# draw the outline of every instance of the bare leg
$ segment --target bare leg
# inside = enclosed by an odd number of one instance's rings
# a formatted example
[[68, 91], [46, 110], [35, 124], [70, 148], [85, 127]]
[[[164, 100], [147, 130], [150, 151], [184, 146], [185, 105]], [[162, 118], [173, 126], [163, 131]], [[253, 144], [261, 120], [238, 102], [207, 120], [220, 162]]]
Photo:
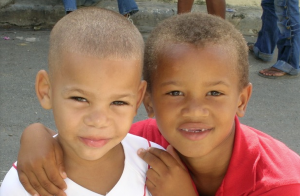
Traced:
[[191, 12], [191, 11], [193, 4], [194, 0], [178, 0], [177, 7], [177, 13], [179, 14]]
[[[226, 5], [225, 0], [206, 0], [206, 3], [208, 14], [210, 14], [218, 16], [224, 19], [225, 19]], [[179, 3], [179, 0], [178, 1]]]

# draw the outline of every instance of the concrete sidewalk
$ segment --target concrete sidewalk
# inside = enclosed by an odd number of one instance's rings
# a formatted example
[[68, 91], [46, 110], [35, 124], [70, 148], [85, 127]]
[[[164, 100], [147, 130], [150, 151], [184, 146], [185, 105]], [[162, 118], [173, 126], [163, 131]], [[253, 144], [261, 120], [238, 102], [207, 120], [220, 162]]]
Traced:
[[[31, 29], [36, 29], [51, 28], [60, 18], [64, 16], [64, 10], [62, 0], [13, 0], [0, 0], [0, 24], [1, 28], [14, 26], [23, 27]], [[135, 25], [142, 29], [155, 26], [160, 21], [177, 13], [177, 3], [173, 0], [136, 0], [140, 11], [136, 14], [132, 16]], [[245, 35], [256, 35], [261, 25], [260, 17], [262, 12], [261, 8], [255, 2], [248, 6], [234, 5], [227, 5], [226, 19], [232, 23]], [[113, 10], [118, 11], [117, 0], [100, 0], [100, 2], [95, 5], [101, 7]], [[195, 0], [193, 11], [202, 12], [206, 13], [206, 6], [202, 0]], [[241, 0], [241, 2], [245, 2], [245, 0]]]

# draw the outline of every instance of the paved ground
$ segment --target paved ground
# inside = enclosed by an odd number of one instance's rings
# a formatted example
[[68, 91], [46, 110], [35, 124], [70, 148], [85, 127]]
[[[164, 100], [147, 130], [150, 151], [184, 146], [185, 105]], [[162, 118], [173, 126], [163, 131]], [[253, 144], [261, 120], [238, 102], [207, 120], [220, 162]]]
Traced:
[[[0, 185], [5, 174], [12, 164], [16, 159], [19, 146], [19, 140], [22, 130], [31, 123], [36, 122], [41, 122], [53, 129], [55, 129], [51, 112], [42, 110], [35, 96], [34, 89], [34, 85], [35, 75], [39, 69], [47, 69], [47, 53], [49, 30], [40, 31], [8, 30], [1, 29], [0, 32]], [[247, 114], [241, 121], [246, 124], [253, 126], [269, 134], [282, 141], [299, 154], [300, 154], [300, 106], [299, 101], [300, 93], [299, 89], [300, 81], [300, 77], [293, 79], [282, 79], [272, 80], [259, 77], [257, 73], [260, 69], [268, 67], [276, 61], [275, 56], [272, 63], [263, 63], [250, 56], [250, 79], [254, 86], [252, 98], [249, 104]], [[143, 108], [141, 108], [135, 120], [135, 121], [147, 118]], [[143, 27], [142, 31], [145, 39], [151, 29]], [[254, 41], [255, 37], [245, 36], [247, 40]], [[9, 37], [9, 40], [5, 40], [4, 37]]]

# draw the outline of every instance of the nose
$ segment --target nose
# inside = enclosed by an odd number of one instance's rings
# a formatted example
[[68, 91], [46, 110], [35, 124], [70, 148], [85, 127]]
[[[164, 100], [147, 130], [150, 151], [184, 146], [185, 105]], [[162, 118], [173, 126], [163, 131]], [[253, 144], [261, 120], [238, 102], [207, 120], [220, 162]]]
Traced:
[[198, 98], [193, 98], [186, 100], [186, 103], [182, 110], [182, 115], [185, 117], [195, 118], [200, 117], [207, 117], [209, 115], [209, 111], [205, 103], [205, 101]]
[[84, 123], [89, 126], [91, 126], [97, 128], [101, 128], [107, 126], [109, 117], [108, 118], [109, 113], [110, 112], [105, 109], [101, 108], [102, 109], [96, 108], [98, 109], [93, 109], [88, 112], [87, 115], [84, 116]]

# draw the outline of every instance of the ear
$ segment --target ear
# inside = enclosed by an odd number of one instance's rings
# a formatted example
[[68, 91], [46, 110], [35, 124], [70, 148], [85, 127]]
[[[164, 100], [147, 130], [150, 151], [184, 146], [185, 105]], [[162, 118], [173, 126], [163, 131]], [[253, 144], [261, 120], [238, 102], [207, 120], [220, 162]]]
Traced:
[[246, 109], [248, 102], [250, 99], [252, 92], [252, 84], [250, 83], [245, 87], [243, 88], [240, 94], [238, 107], [237, 110], [237, 116], [239, 117], [243, 117], [245, 115]]
[[138, 93], [137, 106], [136, 108], [138, 109], [136, 109], [137, 111], [142, 102], [146, 91], [147, 86], [147, 82], [144, 80], [142, 80], [139, 87]]
[[146, 110], [149, 118], [153, 118], [154, 117], [154, 113], [153, 106], [151, 99], [151, 92], [150, 94], [149, 90], [147, 90], [144, 97], [143, 103]]
[[35, 85], [36, 94], [42, 107], [45, 109], [51, 109], [52, 106], [51, 101], [51, 87], [49, 77], [46, 71], [44, 70], [40, 70], [37, 74], [36, 78]]

